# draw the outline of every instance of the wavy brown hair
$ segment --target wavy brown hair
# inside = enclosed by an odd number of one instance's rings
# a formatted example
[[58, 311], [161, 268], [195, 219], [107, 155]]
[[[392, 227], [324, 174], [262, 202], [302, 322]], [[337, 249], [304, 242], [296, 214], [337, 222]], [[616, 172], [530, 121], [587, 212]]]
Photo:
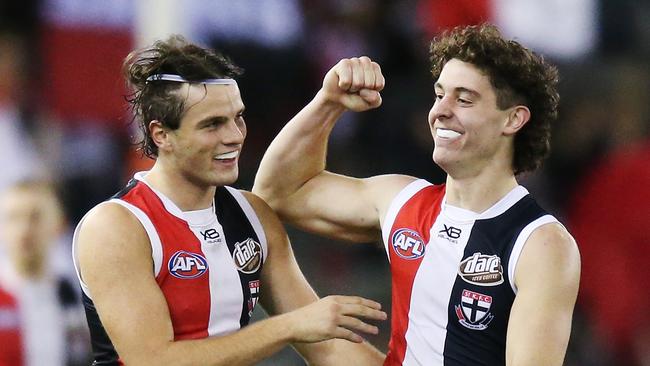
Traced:
[[536, 170], [550, 151], [550, 136], [551, 124], [557, 117], [559, 95], [557, 91], [558, 77], [558, 70], [548, 63], [540, 56], [513, 40], [504, 39], [496, 27], [488, 24], [476, 26], [459, 27], [445, 32], [433, 40], [430, 47], [431, 70], [434, 80], [438, 79], [443, 67], [449, 60], [454, 59], [473, 64], [488, 76], [497, 96], [497, 107], [502, 110], [517, 105], [526, 105], [531, 113], [531, 118], [514, 137], [514, 153], [512, 165], [515, 174]]
[[166, 127], [172, 130], [179, 128], [181, 119], [185, 110], [185, 98], [176, 92], [184, 85], [178, 82], [173, 82], [161, 80], [151, 81], [146, 80], [149, 76], [157, 74], [176, 74], [190, 81], [197, 81], [209, 78], [234, 78], [242, 75], [242, 70], [229, 60], [215, 51], [191, 43], [180, 36], [174, 35], [165, 40], [158, 41], [146, 48], [133, 51], [126, 58], [123, 65], [123, 73], [126, 81], [133, 92], [125, 97], [133, 112], [134, 118], [143, 134], [142, 139], [136, 143], [146, 156], [153, 158], [158, 155], [158, 148], [152, 140], [148, 126], [151, 121], [156, 120]]

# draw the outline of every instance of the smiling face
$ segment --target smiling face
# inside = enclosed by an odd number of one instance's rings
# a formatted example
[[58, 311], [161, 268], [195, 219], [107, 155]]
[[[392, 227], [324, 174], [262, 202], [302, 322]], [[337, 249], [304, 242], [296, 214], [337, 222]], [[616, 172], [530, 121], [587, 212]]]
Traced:
[[455, 59], [452, 59], [445, 64], [435, 86], [436, 99], [428, 118], [434, 142], [433, 160], [449, 174], [461, 176], [478, 172], [490, 164], [494, 164], [494, 159], [505, 159], [508, 166], [512, 160], [512, 139], [515, 131], [510, 131], [509, 121], [513, 111], [512, 107], [501, 111], [497, 106], [497, 97], [488, 77], [472, 64]]
[[181, 119], [179, 128], [174, 130], [165, 129], [155, 120], [150, 127], [159, 148], [158, 160], [163, 160], [165, 164], [187, 181], [199, 187], [221, 186], [234, 183], [238, 176], [238, 160], [246, 134], [246, 127], [243, 117], [244, 107], [237, 84], [221, 85], [186, 84], [178, 92], [187, 95], [186, 110]]

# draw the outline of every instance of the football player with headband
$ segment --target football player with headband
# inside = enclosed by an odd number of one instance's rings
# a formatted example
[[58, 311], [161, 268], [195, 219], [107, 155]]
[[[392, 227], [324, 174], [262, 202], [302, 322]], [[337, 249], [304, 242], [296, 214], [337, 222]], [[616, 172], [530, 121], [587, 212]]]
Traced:
[[[284, 228], [272, 210], [257, 195], [228, 187], [238, 178], [238, 160], [246, 135], [243, 101], [235, 78], [242, 72], [226, 58], [175, 36], [129, 54], [124, 63], [125, 77], [133, 89], [129, 101], [143, 134], [141, 149], [156, 162], [150, 171], [137, 173], [124, 189], [86, 214], [74, 231], [73, 256], [83, 294], [96, 365], [252, 365], [291, 343], [311, 365], [380, 365], [384, 356], [360, 337], [359, 332], [376, 334], [378, 328], [359, 319], [383, 320], [387, 317], [377, 302], [354, 296], [329, 296], [320, 300], [306, 281], [296, 263]], [[248, 324], [258, 300], [272, 317]]]

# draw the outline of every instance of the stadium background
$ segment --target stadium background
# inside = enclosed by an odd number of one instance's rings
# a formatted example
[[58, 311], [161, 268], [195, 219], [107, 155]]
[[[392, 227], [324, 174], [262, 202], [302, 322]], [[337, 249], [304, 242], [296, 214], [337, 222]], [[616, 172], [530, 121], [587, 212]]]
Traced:
[[[444, 175], [431, 161], [432, 142], [425, 119], [433, 101], [432, 81], [428, 72], [427, 45], [434, 35], [451, 26], [487, 21], [496, 23], [503, 32], [539, 52], [561, 68], [561, 114], [553, 129], [552, 154], [540, 172], [523, 177], [522, 183], [576, 235], [583, 257], [583, 275], [566, 365], [650, 365], [650, 206], [650, 67], [650, 2], [643, 0], [236, 0], [133, 0], [3, 0], [0, 6], [0, 189], [21, 178], [36, 176], [54, 180], [62, 193], [71, 229], [87, 209], [115, 193], [134, 172], [150, 165], [130, 145], [137, 133], [126, 110], [119, 64], [130, 50], [173, 32], [224, 52], [247, 71], [239, 83], [247, 110], [248, 136], [240, 163], [241, 175], [236, 187], [250, 189], [263, 152], [282, 125], [316, 93], [325, 72], [341, 58], [366, 54], [380, 63], [387, 80], [381, 109], [361, 114], [346, 114], [332, 133], [327, 169], [360, 177], [386, 173], [404, 173], [443, 183]], [[309, 281], [321, 296], [332, 294], [359, 294], [379, 301], [390, 311], [390, 278], [382, 244], [350, 245], [312, 236], [288, 228], [298, 260]], [[262, 364], [301, 365], [301, 361], [289, 348]], [[61, 239], [52, 260], [69, 263], [69, 235]], [[385, 351], [389, 334], [389, 321], [380, 324], [381, 334], [368, 340]]]

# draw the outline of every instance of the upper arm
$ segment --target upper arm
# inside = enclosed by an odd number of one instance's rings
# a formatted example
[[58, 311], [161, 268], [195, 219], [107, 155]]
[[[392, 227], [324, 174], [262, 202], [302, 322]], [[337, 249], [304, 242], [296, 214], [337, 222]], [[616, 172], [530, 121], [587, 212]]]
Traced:
[[376, 240], [381, 237], [381, 229], [380, 222], [394, 196], [416, 178], [399, 175], [385, 175], [362, 179], [349, 177], [324, 171], [309, 180], [295, 192], [287, 197], [279, 199], [270, 198], [269, 203], [282, 219], [304, 230], [333, 238], [358, 242], [367, 242]]
[[[309, 284], [302, 273], [293, 254], [286, 231], [276, 215], [264, 201], [252, 193], [242, 191], [256, 212], [264, 227], [268, 245], [268, 255], [261, 274], [262, 290], [261, 303], [270, 315], [275, 315], [293, 311], [317, 301], [318, 297]], [[355, 364], [378, 365], [383, 362], [384, 355], [379, 352], [367, 343], [358, 344], [339, 339], [333, 339], [315, 343], [299, 343], [294, 345], [298, 350], [311, 364], [320, 365], [338, 365], [344, 362], [354, 362]]]
[[525, 244], [515, 271], [515, 281], [518, 291], [511, 311], [508, 328], [506, 353], [507, 363], [511, 365], [562, 365], [570, 335], [572, 315], [578, 291], [580, 272], [580, 257], [576, 243], [563, 226], [556, 223], [541, 226], [533, 232]]
[[141, 364], [162, 348], [163, 343], [173, 341], [173, 330], [166, 302], [162, 293], [156, 283], [153, 272], [153, 262], [148, 238], [144, 229], [137, 219], [123, 207], [116, 204], [106, 203], [95, 208], [86, 217], [81, 225], [77, 241], [79, 262], [81, 275], [89, 290], [103, 325], [122, 360], [129, 364]]
[[263, 225], [268, 245], [268, 254], [262, 270], [261, 278], [263, 293], [261, 300], [262, 304], [269, 314], [274, 315], [291, 311], [308, 304], [318, 299], [301, 272], [293, 254], [286, 231], [276, 215], [264, 201], [250, 192], [241, 191], [251, 204]]

